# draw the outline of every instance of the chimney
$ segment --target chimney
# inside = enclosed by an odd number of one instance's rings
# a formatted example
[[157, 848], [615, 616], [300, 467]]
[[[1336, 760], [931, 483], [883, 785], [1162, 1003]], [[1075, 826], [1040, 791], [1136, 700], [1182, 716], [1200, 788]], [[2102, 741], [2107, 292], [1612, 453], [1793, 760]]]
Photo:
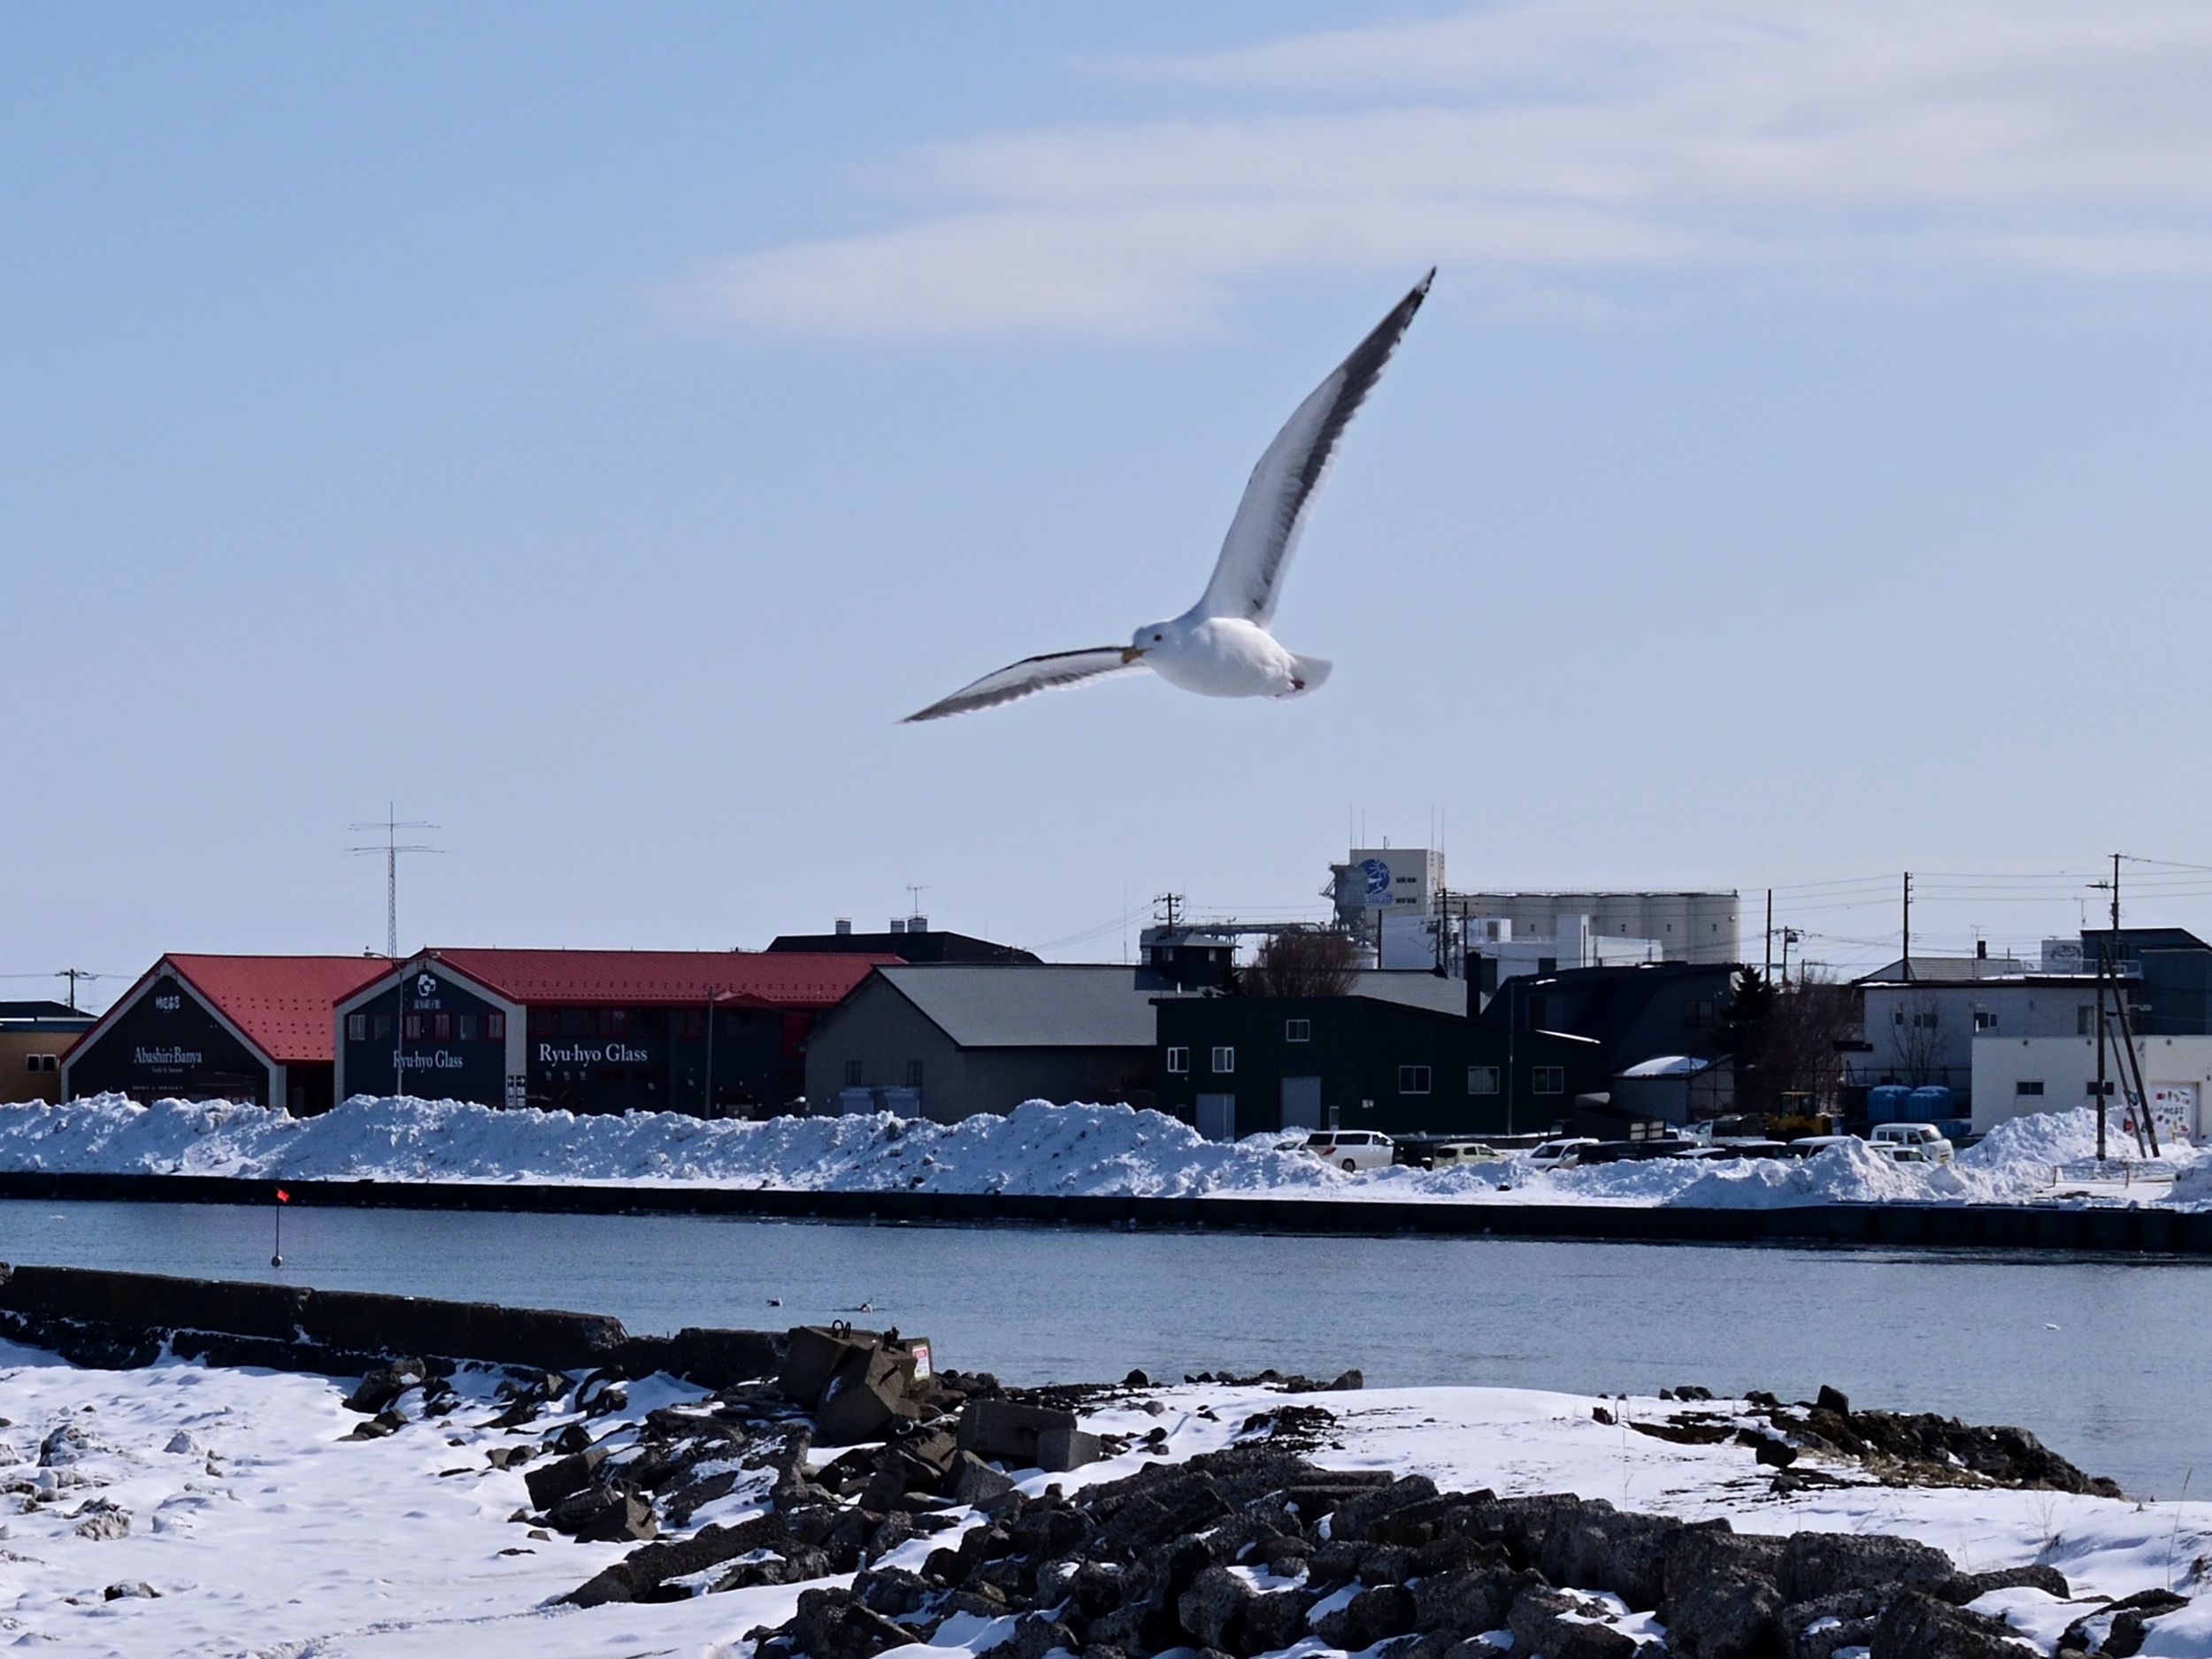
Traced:
[[928, 931], [927, 917], [917, 914], [910, 918], [907, 924], [907, 931], [910, 933], [923, 933]]
[[895, 917], [888, 921], [888, 932], [895, 935], [903, 934], [907, 930], [905, 919]]
[[840, 917], [835, 918], [833, 926], [834, 934], [839, 937], [849, 937], [852, 933], [851, 918], [848, 917]]

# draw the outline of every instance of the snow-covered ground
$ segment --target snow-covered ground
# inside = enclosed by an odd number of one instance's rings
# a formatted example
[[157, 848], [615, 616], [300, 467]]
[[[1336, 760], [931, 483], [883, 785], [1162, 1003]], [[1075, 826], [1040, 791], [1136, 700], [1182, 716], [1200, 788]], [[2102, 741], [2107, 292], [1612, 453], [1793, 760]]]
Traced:
[[[1947, 1165], [1897, 1164], [1857, 1142], [1804, 1160], [1650, 1161], [1543, 1172], [1522, 1157], [1428, 1172], [1404, 1166], [1350, 1174], [1258, 1136], [1233, 1145], [1205, 1141], [1175, 1118], [1124, 1106], [1027, 1103], [1005, 1117], [977, 1116], [952, 1126], [879, 1114], [709, 1122], [672, 1112], [590, 1117], [409, 1098], [354, 1099], [312, 1118], [250, 1105], [162, 1102], [148, 1107], [112, 1095], [58, 1104], [0, 1106], [0, 1169], [417, 1181], [707, 1184], [745, 1188], [1151, 1196], [1207, 1196], [1760, 1208], [1849, 1201], [2017, 1202], [2053, 1195], [2055, 1169], [2094, 1155], [2093, 1113], [2086, 1110], [2015, 1119]], [[2162, 1164], [2179, 1179], [2096, 1190], [2097, 1200], [2212, 1205], [2212, 1164], [2193, 1148], [2174, 1148]], [[2078, 1179], [2057, 1190], [2087, 1191]]]
[[[0, 1347], [0, 1642], [69, 1655], [257, 1655], [289, 1659], [466, 1655], [480, 1659], [654, 1654], [744, 1659], [744, 1632], [788, 1618], [802, 1586], [757, 1587], [664, 1602], [557, 1608], [548, 1603], [620, 1557], [626, 1548], [539, 1535], [509, 1517], [529, 1505], [521, 1472], [490, 1468], [488, 1449], [531, 1443], [569, 1419], [555, 1414], [513, 1432], [489, 1427], [488, 1373], [457, 1376], [462, 1409], [365, 1442], [342, 1439], [362, 1418], [341, 1406], [346, 1386], [326, 1379], [169, 1363], [134, 1371], [77, 1371], [35, 1349]], [[2165, 1588], [2194, 1594], [2212, 1575], [2212, 1503], [2158, 1504], [2038, 1492], [1881, 1486], [1847, 1463], [1833, 1471], [1855, 1484], [1781, 1495], [1744, 1446], [1677, 1446], [1624, 1426], [1686, 1408], [1647, 1398], [1604, 1401], [1624, 1424], [1595, 1421], [1592, 1398], [1522, 1391], [1453, 1388], [1301, 1395], [1339, 1417], [1321, 1464], [1425, 1473], [1445, 1489], [1578, 1493], [1630, 1509], [1694, 1518], [1725, 1515], [1740, 1532], [1874, 1532], [1908, 1534], [1944, 1549], [1964, 1571], [2042, 1561], [2066, 1574], [2077, 1596]], [[1176, 1458], [1231, 1444], [1248, 1415], [1284, 1404], [1280, 1393], [1206, 1384], [1161, 1388], [1086, 1418], [1091, 1429], [1140, 1435], [1163, 1426]], [[2004, 1611], [2045, 1650], [2085, 1605], [2013, 1589], [1976, 1605]], [[2150, 1625], [2149, 1659], [2212, 1655], [2212, 1597]], [[591, 1425], [603, 1435], [692, 1391], [663, 1377], [631, 1385], [625, 1412]], [[1117, 1479], [1151, 1460], [1135, 1451], [1070, 1475], [1028, 1474], [1026, 1491]], [[733, 1521], [757, 1495], [743, 1488], [694, 1522]], [[904, 1545], [889, 1564], [916, 1566], [946, 1533]], [[972, 1652], [1006, 1632], [972, 1632]], [[1294, 1653], [1327, 1659], [1310, 1640]]]

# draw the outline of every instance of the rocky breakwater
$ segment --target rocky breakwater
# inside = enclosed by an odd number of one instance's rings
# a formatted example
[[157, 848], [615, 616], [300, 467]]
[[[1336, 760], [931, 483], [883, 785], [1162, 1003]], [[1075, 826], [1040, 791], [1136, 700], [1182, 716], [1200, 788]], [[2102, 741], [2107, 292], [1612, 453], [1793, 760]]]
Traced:
[[[1040, 1659], [1057, 1650], [1088, 1659], [1141, 1659], [1176, 1649], [1249, 1659], [1316, 1638], [1325, 1647], [1392, 1659], [1631, 1659], [1640, 1653], [1696, 1659], [1831, 1659], [1856, 1647], [1878, 1659], [2020, 1659], [2013, 1629], [1965, 1605], [1996, 1589], [2028, 1585], [2064, 1599], [2065, 1578], [2047, 1565], [1965, 1573], [1943, 1551], [1909, 1538], [1802, 1532], [1785, 1537], [1736, 1534], [1724, 1519], [1694, 1525], [1565, 1494], [1502, 1498], [1486, 1490], [1446, 1494], [1424, 1477], [1331, 1471], [1262, 1440], [1066, 1494], [1005, 1493], [983, 1503], [985, 1522], [914, 1571], [864, 1570], [850, 1588], [807, 1590], [787, 1625], [753, 1632], [760, 1659], [859, 1659], [961, 1627], [1003, 1626], [1003, 1637], [981, 1651], [1002, 1659]], [[2103, 1652], [2119, 1659], [2139, 1647], [2147, 1621], [2185, 1603], [2153, 1594], [2133, 1608], [2105, 1608]]]

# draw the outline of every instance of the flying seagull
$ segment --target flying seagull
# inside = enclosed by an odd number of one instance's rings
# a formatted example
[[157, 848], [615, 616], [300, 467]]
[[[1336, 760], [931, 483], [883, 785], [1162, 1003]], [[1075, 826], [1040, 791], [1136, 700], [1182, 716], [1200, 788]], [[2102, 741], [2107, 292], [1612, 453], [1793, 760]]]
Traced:
[[1322, 685], [1332, 669], [1329, 662], [1289, 652], [1268, 633], [1282, 581], [1310, 510], [1349, 421], [1377, 382], [1435, 276], [1432, 269], [1295, 411], [1254, 468], [1210, 580], [1198, 603], [1179, 617], [1140, 627], [1126, 646], [1111, 645], [1033, 657], [997, 671], [907, 718], [906, 723], [931, 720], [1008, 703], [1041, 690], [1074, 687], [1108, 677], [1150, 670], [1179, 688], [1216, 697], [1296, 697]]

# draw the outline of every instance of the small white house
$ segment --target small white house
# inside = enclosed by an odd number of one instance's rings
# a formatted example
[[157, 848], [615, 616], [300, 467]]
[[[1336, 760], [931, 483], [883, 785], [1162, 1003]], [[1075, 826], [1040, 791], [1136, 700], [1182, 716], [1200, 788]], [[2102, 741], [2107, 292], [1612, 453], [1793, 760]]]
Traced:
[[[2015, 1036], [1991, 1030], [1972, 1038], [1972, 1124], [1977, 1133], [1985, 1133], [2000, 1122], [2034, 1112], [2067, 1110], [2094, 1103], [2098, 1045], [2093, 1036]], [[2134, 1046], [2161, 1141], [2177, 1132], [2194, 1142], [2212, 1132], [2205, 1105], [2212, 1092], [2212, 1036], [2137, 1036]], [[2124, 1056], [2108, 1045], [2106, 1065], [2114, 1133], [2124, 1118], [2133, 1077], [2123, 1075]]]

